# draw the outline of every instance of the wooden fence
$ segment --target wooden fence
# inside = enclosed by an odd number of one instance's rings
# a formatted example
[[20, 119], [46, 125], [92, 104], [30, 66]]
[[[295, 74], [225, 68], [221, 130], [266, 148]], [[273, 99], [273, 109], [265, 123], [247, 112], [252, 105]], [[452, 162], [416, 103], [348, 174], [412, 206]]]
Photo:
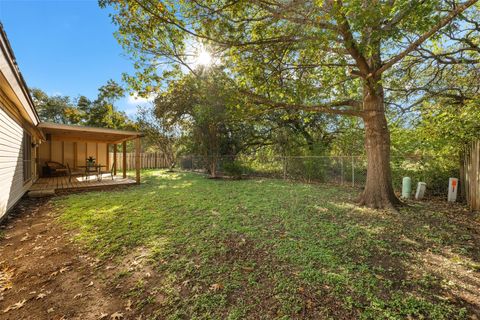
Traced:
[[[140, 153], [140, 168], [142, 169], [169, 168], [166, 157], [161, 153]], [[126, 166], [127, 170], [135, 170], [135, 152], [130, 152], [126, 154]], [[123, 156], [121, 151], [117, 152], [116, 159], [117, 166], [117, 170], [122, 170], [123, 160], [122, 158]], [[109, 152], [110, 163], [113, 164], [112, 159], [114, 159], [114, 152]]]
[[464, 194], [467, 202], [472, 210], [480, 210], [480, 140], [472, 142], [465, 154], [464, 158], [463, 177]]

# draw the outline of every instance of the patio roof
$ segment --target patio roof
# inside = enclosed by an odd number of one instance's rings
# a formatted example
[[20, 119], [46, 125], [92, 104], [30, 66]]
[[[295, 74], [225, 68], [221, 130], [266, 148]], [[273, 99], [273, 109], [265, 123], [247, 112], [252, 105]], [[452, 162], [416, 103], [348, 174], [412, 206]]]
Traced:
[[140, 132], [121, 130], [101, 128], [73, 125], [58, 124], [54, 123], [42, 122], [37, 125], [46, 135], [50, 135], [50, 139], [60, 141], [81, 141], [104, 142], [114, 144], [116, 144], [144, 136]]

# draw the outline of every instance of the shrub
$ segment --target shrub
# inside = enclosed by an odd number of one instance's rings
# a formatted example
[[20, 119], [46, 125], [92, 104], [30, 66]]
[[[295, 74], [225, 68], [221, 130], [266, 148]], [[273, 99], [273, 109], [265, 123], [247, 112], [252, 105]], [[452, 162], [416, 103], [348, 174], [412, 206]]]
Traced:
[[243, 167], [238, 161], [234, 160], [229, 160], [231, 161], [225, 161], [222, 165], [223, 172], [227, 175], [237, 179], [241, 179], [243, 171]]

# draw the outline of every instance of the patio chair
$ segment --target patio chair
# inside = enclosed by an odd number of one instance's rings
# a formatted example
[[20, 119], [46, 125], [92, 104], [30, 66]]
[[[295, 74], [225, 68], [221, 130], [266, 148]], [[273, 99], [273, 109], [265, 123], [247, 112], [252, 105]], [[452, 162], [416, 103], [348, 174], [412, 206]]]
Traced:
[[81, 176], [83, 177], [85, 173], [82, 169], [82, 171], [78, 170], [72, 170], [67, 162], [66, 168], [67, 166], [67, 171], [69, 178], [69, 182], [71, 182], [71, 178], [75, 176]]
[[87, 163], [86, 167], [85, 168], [85, 172], [86, 180], [89, 180], [90, 175], [93, 174], [97, 176], [97, 180], [98, 178], [99, 170], [97, 166], [93, 164], [91, 165]]
[[102, 177], [102, 174], [110, 174], [110, 175], [112, 179], [113, 180], [114, 180], [114, 176], [113, 172], [114, 174], [115, 160], [112, 164], [111, 169], [109, 171], [107, 170], [102, 171], [101, 169], [99, 172], [99, 176]]

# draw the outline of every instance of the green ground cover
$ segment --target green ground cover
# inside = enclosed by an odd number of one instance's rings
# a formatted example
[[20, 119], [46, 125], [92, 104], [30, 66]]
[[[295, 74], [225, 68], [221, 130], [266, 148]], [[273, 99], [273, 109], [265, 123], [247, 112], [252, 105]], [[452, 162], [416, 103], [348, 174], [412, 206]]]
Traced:
[[[479, 216], [462, 210], [429, 203], [413, 204], [401, 209], [399, 214], [370, 210], [355, 206], [353, 200], [359, 190], [321, 185], [313, 185], [277, 180], [211, 180], [194, 173], [169, 173], [158, 171], [145, 171], [143, 184], [122, 190], [72, 194], [58, 198], [53, 202], [59, 214], [58, 221], [74, 232], [76, 241], [102, 260], [120, 261], [140, 248], [148, 254], [148, 267], [154, 274], [151, 278], [138, 280], [124, 294], [133, 299], [135, 308], [159, 319], [356, 319], [404, 319], [408, 318], [443, 319], [461, 319], [479, 311], [478, 293], [471, 292], [479, 288]], [[127, 270], [119, 270], [115, 281], [129, 283], [128, 278], [134, 276]]]

